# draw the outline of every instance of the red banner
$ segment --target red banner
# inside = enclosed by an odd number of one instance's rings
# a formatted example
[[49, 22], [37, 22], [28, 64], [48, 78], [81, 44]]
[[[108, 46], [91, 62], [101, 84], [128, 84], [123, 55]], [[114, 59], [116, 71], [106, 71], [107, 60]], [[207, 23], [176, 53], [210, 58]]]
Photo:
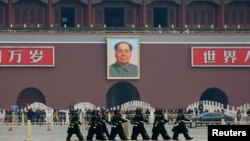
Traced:
[[250, 67], [250, 47], [192, 47], [192, 67]]
[[31, 46], [27, 47], [23, 46], [0, 46], [0, 67], [53, 67], [54, 65], [54, 47], [50, 46]]

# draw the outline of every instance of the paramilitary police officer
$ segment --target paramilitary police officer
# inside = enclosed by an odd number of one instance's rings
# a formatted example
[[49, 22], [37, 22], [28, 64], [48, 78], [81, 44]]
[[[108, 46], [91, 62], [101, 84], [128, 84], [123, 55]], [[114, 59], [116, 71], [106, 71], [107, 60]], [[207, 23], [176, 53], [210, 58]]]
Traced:
[[128, 140], [128, 139], [125, 133], [123, 128], [122, 123], [127, 122], [127, 120], [123, 119], [120, 113], [120, 110], [115, 110], [114, 112], [114, 116], [112, 117], [111, 124], [112, 124], [110, 136], [110, 140], [114, 140], [117, 134], [118, 134], [121, 140]]
[[100, 113], [101, 119], [102, 126], [101, 124], [101, 126], [103, 131], [106, 135], [106, 136], [109, 140], [110, 136], [106, 125], [106, 123], [111, 124], [110, 120], [109, 122], [107, 116], [105, 114], [105, 109], [102, 109]]
[[148, 122], [148, 118], [147, 120], [143, 115], [142, 110], [141, 108], [137, 108], [136, 110], [136, 114], [132, 120], [131, 121], [132, 124], [134, 124], [133, 128], [132, 133], [131, 139], [133, 140], [137, 140], [137, 136], [140, 134], [142, 135], [143, 139], [144, 140], [148, 140], [150, 139], [146, 131], [144, 126], [144, 122]]
[[96, 135], [96, 139], [101, 140], [106, 140], [106, 139], [103, 132], [101, 118], [98, 110], [93, 110], [92, 112], [92, 116], [90, 121], [89, 123], [90, 127], [88, 131], [87, 140], [92, 140], [95, 133]]
[[79, 125], [82, 123], [79, 121], [78, 110], [77, 112], [76, 110], [72, 112], [72, 116], [69, 127], [68, 128], [67, 132], [68, 134], [66, 140], [69, 141], [70, 141], [71, 136], [74, 134], [76, 134], [76, 136], [80, 139], [78, 140], [83, 141], [84, 139], [84, 137], [83, 137], [79, 128]]
[[186, 140], [190, 140], [194, 138], [192, 137], [190, 137], [188, 133], [188, 130], [185, 124], [185, 121], [190, 121], [190, 120], [186, 118], [184, 114], [182, 109], [179, 109], [178, 114], [176, 120], [176, 124], [175, 122], [176, 126], [175, 125], [173, 129], [172, 128], [173, 133], [174, 131], [173, 140], [178, 140], [178, 137], [179, 133], [183, 133], [183, 134], [186, 139]]
[[152, 132], [153, 132], [152, 136], [152, 140], [157, 140], [157, 139], [159, 135], [160, 134], [161, 134], [164, 140], [169, 140], [171, 139], [166, 130], [164, 125], [166, 124], [164, 123], [170, 122], [166, 119], [165, 118], [165, 117], [163, 113], [163, 111], [164, 110], [160, 109], [156, 111], [155, 119], [154, 120]]

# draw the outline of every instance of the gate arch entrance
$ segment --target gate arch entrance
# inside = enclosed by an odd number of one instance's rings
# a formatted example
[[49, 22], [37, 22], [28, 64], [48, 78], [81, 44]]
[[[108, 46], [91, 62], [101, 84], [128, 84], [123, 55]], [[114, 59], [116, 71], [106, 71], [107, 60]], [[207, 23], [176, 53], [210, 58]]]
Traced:
[[122, 104], [129, 101], [136, 100], [140, 100], [140, 96], [138, 91], [136, 87], [135, 88], [132, 84], [122, 81], [124, 82], [119, 82], [113, 85], [108, 91], [106, 97], [106, 108], [111, 108]]
[[227, 95], [220, 89], [218, 88], [209, 88], [203, 92], [200, 98], [200, 101], [206, 100], [215, 101], [223, 104], [225, 109], [228, 104], [229, 104]]
[[19, 108], [23, 108], [27, 106], [27, 104], [30, 104], [34, 102], [38, 102], [42, 103], [46, 105], [46, 101], [44, 96], [41, 91], [35, 88], [29, 87], [31, 88], [27, 88], [21, 91], [22, 92], [18, 95], [16, 103], [19, 107]]

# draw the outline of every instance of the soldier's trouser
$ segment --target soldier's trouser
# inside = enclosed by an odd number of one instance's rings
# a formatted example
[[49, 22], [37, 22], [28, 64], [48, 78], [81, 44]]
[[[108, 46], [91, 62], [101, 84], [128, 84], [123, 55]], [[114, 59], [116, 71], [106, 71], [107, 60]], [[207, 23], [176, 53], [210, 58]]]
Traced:
[[88, 140], [92, 140], [95, 133], [96, 132], [92, 129], [91, 128], [88, 132], [86, 140], [87, 139]]
[[68, 133], [66, 140], [66, 141], [70, 141], [70, 139], [73, 134], [72, 133]]
[[161, 132], [161, 134], [164, 140], [170, 140], [171, 138], [168, 134], [167, 132]]
[[116, 128], [112, 128], [111, 131], [110, 136], [110, 140], [114, 140], [116, 135], [118, 134], [122, 141], [123, 140], [128, 140], [127, 136], [125, 135], [127, 134], [125, 134], [123, 129]]
[[[81, 133], [77, 133], [76, 136], [78, 137], [79, 141], [83, 141], [84, 139], [84, 138]], [[70, 141], [70, 137], [71, 138], [73, 134], [71, 133], [70, 132], [67, 136], [66, 141]]]
[[191, 138], [188, 133], [189, 132], [184, 132], [183, 134], [186, 140], [192, 139]]
[[84, 139], [84, 138], [81, 133], [76, 134], [77, 138], [78, 136], [79, 141], [83, 141]]
[[[132, 131], [131, 140], [137, 140], [138, 135], [141, 134], [143, 138], [143, 140], [149, 140], [150, 139], [145, 129], [137, 127], [134, 126]], [[143, 131], [144, 129], [144, 133]]]
[[[137, 140], [137, 138], [140, 133], [141, 132], [135, 131], [132, 133], [131, 140]], [[146, 132], [142, 132], [144, 133], [141, 133], [143, 140], [149, 140], [150, 139], [147, 133]]]
[[[168, 132], [159, 132], [155, 131], [154, 133], [153, 131], [152, 140], [159, 140], [157, 139], [159, 135], [160, 134], [161, 134], [164, 140], [168, 140], [172, 138], [166, 133]], [[177, 137], [178, 139], [178, 136]]]
[[107, 140], [104, 134], [105, 133], [97, 133], [96, 136], [97, 134], [96, 139], [99, 140]]
[[118, 134], [121, 140], [128, 140], [128, 139], [124, 131], [120, 131], [119, 133], [118, 131]]
[[173, 139], [174, 140], [178, 140], [179, 132], [174, 132]]
[[111, 131], [110, 136], [110, 140], [114, 140], [116, 135], [118, 134], [121, 140], [128, 140], [128, 139], [123, 130], [124, 129], [112, 128]]
[[139, 133], [137, 129], [138, 128], [133, 127], [131, 138], [131, 140], [137, 140], [137, 135], [138, 137]]
[[116, 128], [112, 128], [111, 131], [109, 140], [114, 140], [116, 135], [118, 134], [116, 133], [118, 133]]
[[159, 132], [158, 131], [154, 131], [152, 135], [152, 140], [159, 140], [157, 139], [159, 135]]
[[105, 125], [102, 126], [104, 132], [106, 135], [109, 140], [109, 136], [110, 136], [108, 132], [107, 126]]
[[150, 139], [147, 133], [145, 132], [141, 133], [141, 134], [143, 138], [143, 140], [149, 140]]

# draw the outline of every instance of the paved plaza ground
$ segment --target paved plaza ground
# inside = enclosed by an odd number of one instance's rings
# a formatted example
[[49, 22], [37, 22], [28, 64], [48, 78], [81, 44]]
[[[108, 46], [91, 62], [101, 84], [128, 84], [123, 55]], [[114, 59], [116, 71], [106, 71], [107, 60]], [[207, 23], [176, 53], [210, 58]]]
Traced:
[[[65, 141], [67, 135], [66, 130], [67, 132], [67, 126], [65, 125], [57, 125], [51, 126], [50, 131], [48, 131], [48, 126], [44, 126], [36, 125], [37, 126], [32, 126], [32, 141]], [[0, 141], [24, 141], [28, 139], [27, 136], [27, 127], [25, 126], [20, 125], [16, 126], [13, 127], [13, 131], [8, 131], [9, 127], [5, 125], [0, 125]], [[207, 127], [200, 127], [196, 128], [189, 128], [190, 134], [190, 136], [194, 137], [193, 141], [207, 141]], [[86, 138], [87, 132], [85, 125], [81, 126], [81, 130], [86, 140]], [[172, 125], [166, 125], [167, 130], [169, 134], [172, 138], [173, 132], [171, 131]], [[151, 135], [152, 125], [146, 125], [146, 129], [149, 135], [150, 137]], [[181, 133], [179, 136], [180, 141], [184, 141], [185, 140], [183, 135]], [[73, 135], [71, 140], [76, 141], [78, 140], [76, 136], [74, 135]], [[129, 126], [129, 139], [131, 134], [132, 128], [132, 126]], [[162, 136], [159, 136], [158, 140], [162, 140]], [[117, 136], [116, 140], [120, 140], [121, 139]], [[142, 139], [140, 135], [137, 139]]]

